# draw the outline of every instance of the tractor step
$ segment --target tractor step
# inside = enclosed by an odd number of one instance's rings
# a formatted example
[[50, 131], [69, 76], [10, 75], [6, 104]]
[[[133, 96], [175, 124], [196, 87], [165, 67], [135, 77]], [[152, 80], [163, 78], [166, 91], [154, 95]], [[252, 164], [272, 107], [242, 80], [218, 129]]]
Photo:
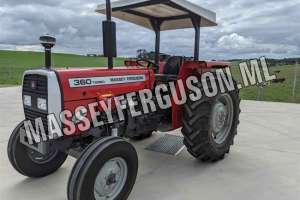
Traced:
[[165, 135], [146, 147], [145, 149], [151, 151], [177, 156], [184, 148], [183, 139], [184, 138], [179, 136], [167, 134]]

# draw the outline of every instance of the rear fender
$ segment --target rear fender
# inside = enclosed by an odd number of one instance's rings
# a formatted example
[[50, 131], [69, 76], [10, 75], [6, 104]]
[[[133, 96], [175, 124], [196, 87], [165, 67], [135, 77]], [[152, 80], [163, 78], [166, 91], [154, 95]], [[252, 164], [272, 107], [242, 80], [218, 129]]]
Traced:
[[188, 61], [183, 64], [182, 68], [188, 68], [193, 69], [199, 71], [203, 73], [202, 71], [207, 72], [205, 71], [209, 71], [213, 69], [217, 69], [231, 67], [231, 62], [217, 61]]
[[[185, 92], [186, 90], [187, 92], [185, 82], [186, 84], [186, 79], [190, 76], [196, 73], [202, 74], [206, 72], [211, 71], [215, 69], [226, 68], [231, 66], [231, 62], [211, 61], [187, 61], [185, 62], [184, 62], [180, 69], [179, 75], [178, 76], [178, 80], [182, 80], [183, 84], [184, 82]], [[182, 126], [183, 109], [183, 105], [176, 105], [172, 100], [172, 125], [173, 129], [176, 129]], [[178, 84], [176, 84], [176, 91], [178, 95], [181, 94], [179, 90]]]

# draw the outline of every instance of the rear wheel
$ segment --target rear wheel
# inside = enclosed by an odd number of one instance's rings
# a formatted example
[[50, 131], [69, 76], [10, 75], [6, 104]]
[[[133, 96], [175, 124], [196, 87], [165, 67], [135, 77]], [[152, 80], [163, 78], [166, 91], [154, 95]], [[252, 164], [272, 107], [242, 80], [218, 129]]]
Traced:
[[48, 175], [54, 172], [61, 167], [61, 166], [65, 161], [67, 157], [67, 154], [57, 151], [53, 151], [46, 155], [43, 155], [36, 151], [32, 150], [21, 143], [20, 142], [20, 129], [24, 126], [22, 121], [14, 130], [9, 140], [7, 150], [9, 160], [13, 167], [20, 173], [25, 176], [32, 177], [43, 177]]
[[240, 105], [239, 90], [235, 90], [223, 94], [219, 94], [215, 97], [211, 98], [207, 98], [194, 102], [189, 99], [184, 108], [183, 126], [182, 131], [184, 138], [184, 143], [189, 153], [203, 162], [214, 162], [223, 159], [226, 153], [229, 153], [230, 147], [234, 143], [234, 138], [237, 133], [237, 127], [239, 123]]
[[87, 147], [75, 164], [71, 173], [68, 184], [68, 200], [123, 200], [127, 199], [135, 183], [138, 169], [138, 159], [136, 151], [132, 145], [119, 137], [106, 137], [96, 141]]

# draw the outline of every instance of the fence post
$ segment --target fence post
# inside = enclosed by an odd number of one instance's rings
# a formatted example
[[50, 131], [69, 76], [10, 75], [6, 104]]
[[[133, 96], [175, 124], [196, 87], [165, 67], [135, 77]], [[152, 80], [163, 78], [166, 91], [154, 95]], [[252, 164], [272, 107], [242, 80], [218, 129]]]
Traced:
[[294, 79], [292, 92], [292, 96], [295, 97], [296, 93], [297, 78], [298, 72], [298, 61], [296, 61], [294, 73]]

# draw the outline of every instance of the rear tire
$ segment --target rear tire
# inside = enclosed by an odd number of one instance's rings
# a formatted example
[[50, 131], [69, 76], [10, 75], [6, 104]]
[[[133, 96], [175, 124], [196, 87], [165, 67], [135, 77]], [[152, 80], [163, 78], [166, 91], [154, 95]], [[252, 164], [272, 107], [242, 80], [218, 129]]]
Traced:
[[65, 161], [68, 155], [62, 152], [57, 151], [55, 152], [51, 152], [50, 154], [46, 155], [39, 154], [38, 152], [31, 150], [20, 142], [20, 129], [24, 126], [22, 121], [14, 130], [11, 135], [8, 143], [7, 150], [8, 157], [11, 164], [15, 169], [17, 171], [21, 174], [25, 176], [34, 178], [43, 177], [51, 174], [61, 167], [61, 166]]
[[136, 151], [132, 145], [121, 138], [117, 137], [106, 137], [98, 140], [87, 147], [81, 155], [75, 164], [70, 175], [68, 185], [68, 200], [97, 200], [101, 199], [114, 200], [123, 200], [127, 199], [135, 183], [138, 169], [138, 159]]
[[[205, 97], [198, 101], [194, 101], [188, 100], [184, 107], [183, 125], [182, 132], [184, 136], [184, 143], [189, 153], [196, 158], [204, 162], [214, 162], [223, 159], [226, 153], [229, 153], [230, 147], [234, 142], [234, 138], [237, 133], [237, 127], [239, 123], [240, 103], [239, 90], [235, 90], [224, 94], [219, 94], [212, 98]], [[230, 121], [231, 125], [226, 132], [223, 137], [216, 138], [218, 137], [212, 133], [215, 128], [214, 125], [217, 124], [211, 121], [217, 121], [215, 115], [218, 119], [219, 115], [212, 114], [213, 110], [218, 109], [222, 112], [227, 109], [222, 108], [222, 103], [217, 102], [221, 98], [225, 98], [229, 99], [228, 102], [232, 101], [231, 111], [232, 115], [232, 119]], [[200, 85], [200, 88], [203, 92], [203, 89]], [[227, 121], [229, 117], [226, 116]], [[223, 122], [226, 124], [229, 122]]]

